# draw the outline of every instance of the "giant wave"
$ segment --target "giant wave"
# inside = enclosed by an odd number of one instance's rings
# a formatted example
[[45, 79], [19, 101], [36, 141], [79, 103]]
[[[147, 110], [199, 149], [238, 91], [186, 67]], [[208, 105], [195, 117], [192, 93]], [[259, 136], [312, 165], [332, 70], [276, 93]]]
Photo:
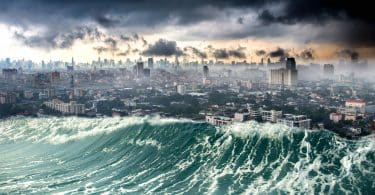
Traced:
[[0, 122], [0, 193], [54, 193], [73, 194], [90, 193], [171, 194], [232, 194], [285, 193], [320, 193], [341, 194], [346, 193], [371, 194], [375, 193], [375, 153], [374, 136], [369, 136], [356, 140], [349, 140], [339, 137], [328, 131], [314, 131], [299, 129], [292, 129], [276, 124], [261, 124], [254, 122], [242, 123], [221, 127], [217, 127], [201, 122], [196, 122], [186, 119], [164, 119], [157, 117], [89, 118], [68, 117], [64, 118], [25, 118], [9, 119]]

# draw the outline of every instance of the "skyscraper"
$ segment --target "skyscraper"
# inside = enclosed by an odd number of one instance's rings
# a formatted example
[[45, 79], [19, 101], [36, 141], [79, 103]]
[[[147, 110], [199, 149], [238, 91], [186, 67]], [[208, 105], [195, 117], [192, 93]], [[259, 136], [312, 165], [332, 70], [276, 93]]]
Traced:
[[203, 66], [203, 73], [205, 78], [207, 78], [209, 75], [209, 70], [208, 66], [204, 65], [206, 66]]
[[286, 62], [286, 68], [283, 68], [270, 70], [269, 84], [272, 85], [292, 86], [295, 86], [297, 83], [298, 77], [298, 73], [296, 67], [295, 59], [293, 58], [288, 58]]
[[150, 58], [148, 58], [148, 68], [153, 69], [154, 65], [154, 62], [152, 57]]
[[139, 78], [143, 77], [143, 75], [144, 63], [142, 62], [137, 62], [136, 71], [137, 77]]
[[329, 78], [333, 76], [334, 74], [334, 65], [332, 64], [324, 64], [323, 68], [324, 76], [327, 78]]
[[287, 58], [286, 65], [286, 69], [292, 70], [296, 70], [296, 63], [294, 58]]

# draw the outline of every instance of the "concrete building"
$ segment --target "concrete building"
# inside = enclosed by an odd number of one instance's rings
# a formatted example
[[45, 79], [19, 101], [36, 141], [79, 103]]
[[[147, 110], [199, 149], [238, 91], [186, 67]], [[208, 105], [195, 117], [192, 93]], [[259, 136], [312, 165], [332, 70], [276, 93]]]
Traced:
[[297, 85], [298, 77], [298, 72], [296, 68], [296, 64], [294, 58], [288, 58], [286, 62], [286, 68], [275, 69], [271, 69], [270, 71], [269, 80], [269, 84], [272, 85], [294, 86]]
[[28, 91], [24, 91], [24, 97], [27, 99], [32, 99], [34, 96], [33, 91], [32, 91], [26, 90]]
[[15, 80], [18, 72], [17, 69], [2, 69], [2, 73], [4, 78], [6, 79], [4, 80]]
[[310, 129], [311, 121], [311, 119], [308, 119], [306, 115], [299, 115], [285, 114], [283, 118], [279, 119], [277, 119], [277, 123], [285, 125], [289, 127], [297, 127], [305, 129]]
[[72, 101], [68, 103], [66, 103], [62, 101], [57, 99], [53, 99], [52, 101], [45, 102], [44, 104], [48, 107], [59, 112], [66, 114], [84, 114], [85, 112], [85, 108], [84, 104], [80, 104], [74, 101]]
[[296, 70], [296, 63], [294, 58], [287, 58], [286, 63], [286, 69], [291, 70]]
[[150, 78], [151, 73], [151, 69], [150, 68], [146, 68], [143, 70], [143, 74], [145, 78]]
[[270, 74], [269, 83], [271, 85], [278, 85], [291, 86], [295, 86], [297, 83], [297, 70], [290, 70], [283, 68], [279, 69], [274, 69], [270, 70]]
[[47, 88], [49, 89], [44, 89], [44, 93], [42, 94], [46, 94], [44, 95], [48, 98], [54, 97], [56, 94], [55, 89], [51, 88]]
[[244, 112], [238, 113], [240, 112], [236, 112], [234, 115], [234, 117], [233, 121], [240, 122], [242, 122], [250, 120], [250, 113]]
[[209, 70], [208, 66], [204, 65], [206, 66], [203, 66], [203, 72], [204, 78], [205, 78], [209, 77]]
[[323, 69], [324, 77], [327, 78], [332, 78], [334, 74], [334, 65], [332, 64], [325, 64], [323, 65]]
[[334, 122], [335, 123], [337, 123], [343, 119], [343, 117], [341, 113], [330, 113], [330, 120]]
[[231, 124], [233, 123], [232, 119], [228, 117], [218, 116], [210, 115], [206, 115], [205, 120], [206, 118], [206, 122], [207, 122], [214, 125], [220, 125], [218, 126]]
[[186, 86], [184, 85], [177, 85], [177, 93], [181, 95], [184, 95], [186, 92]]
[[16, 94], [12, 93], [0, 93], [0, 104], [11, 104], [16, 102], [17, 98]]
[[359, 117], [365, 117], [366, 113], [366, 104], [363, 100], [359, 99], [350, 99], [352, 100], [347, 100], [345, 103], [345, 107], [340, 109], [340, 112], [345, 115], [345, 120], [350, 120], [354, 121]]
[[83, 97], [85, 95], [85, 91], [84, 90], [79, 88], [75, 88], [74, 91], [74, 96], [79, 97]]
[[276, 123], [278, 119], [282, 118], [282, 111], [271, 110], [269, 111], [264, 110], [260, 110], [260, 114], [261, 116], [263, 121], [267, 121], [271, 122]]
[[136, 72], [137, 78], [142, 78], [143, 76], [144, 67], [144, 63], [142, 62], [137, 62], [136, 68]]
[[149, 69], [153, 69], [154, 67], [154, 62], [152, 57], [150, 58], [148, 58], [148, 67]]

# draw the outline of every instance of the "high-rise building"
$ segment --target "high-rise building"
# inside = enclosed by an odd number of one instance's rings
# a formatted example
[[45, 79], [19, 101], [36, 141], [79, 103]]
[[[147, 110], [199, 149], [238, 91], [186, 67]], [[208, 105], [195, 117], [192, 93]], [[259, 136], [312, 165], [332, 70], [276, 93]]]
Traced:
[[297, 84], [297, 70], [293, 70], [282, 68], [280, 69], [274, 69], [270, 70], [270, 74], [269, 83], [271, 85], [280, 85], [289, 86], [293, 86]]
[[332, 77], [334, 74], [334, 65], [332, 64], [324, 64], [323, 69], [324, 75], [327, 79], [327, 77]]
[[142, 62], [137, 62], [136, 69], [136, 73], [138, 78], [139, 78], [143, 77], [144, 65], [144, 63]]
[[3, 77], [4, 75], [5, 80], [13, 80], [15, 79], [18, 72], [17, 69], [2, 69]]
[[207, 78], [209, 75], [209, 70], [208, 66], [204, 65], [206, 66], [203, 66], [203, 73], [205, 78]]
[[150, 78], [150, 72], [151, 72], [150, 68], [146, 68], [143, 70], [143, 74], [145, 78]]
[[148, 68], [153, 69], [154, 67], [154, 62], [152, 57], [150, 58], [148, 58]]
[[52, 72], [51, 71], [50, 80], [52, 84], [56, 84], [60, 79], [60, 72], [56, 71]]
[[71, 74], [70, 79], [70, 86], [72, 90], [74, 87], [74, 78], [73, 74]]
[[286, 69], [292, 70], [296, 70], [296, 63], [294, 58], [287, 58], [286, 65]]
[[72, 73], [74, 70], [74, 66], [70, 66], [68, 65], [66, 66], [67, 68], [67, 72]]
[[293, 86], [294, 86], [297, 84], [298, 76], [298, 72], [296, 68], [295, 58], [288, 58], [286, 62], [286, 68], [274, 69], [270, 70], [269, 83], [271, 85]]

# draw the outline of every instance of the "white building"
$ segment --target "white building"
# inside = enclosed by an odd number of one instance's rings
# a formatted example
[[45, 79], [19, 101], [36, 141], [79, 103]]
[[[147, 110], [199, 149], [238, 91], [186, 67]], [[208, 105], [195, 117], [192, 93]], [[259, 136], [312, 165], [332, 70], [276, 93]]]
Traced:
[[45, 102], [44, 104], [48, 107], [52, 109], [60, 112], [66, 114], [84, 114], [85, 112], [85, 108], [84, 104], [78, 104], [77, 102], [73, 101], [66, 103], [62, 101], [57, 99], [53, 99], [52, 101]]
[[237, 122], [242, 122], [250, 120], [250, 113], [240, 113], [236, 112], [234, 115], [234, 119], [233, 120]]
[[34, 97], [34, 95], [32, 91], [24, 91], [24, 96], [26, 99], [30, 99]]
[[282, 69], [274, 69], [270, 70], [269, 84], [272, 85], [280, 85], [289, 86], [293, 86], [297, 85], [298, 76], [297, 71], [297, 70], [281, 68]]
[[338, 113], [330, 113], [330, 120], [331, 120], [335, 123], [336, 123], [342, 120], [343, 116], [342, 118], [342, 114]]
[[358, 118], [356, 117], [365, 117], [366, 113], [366, 104], [363, 100], [359, 99], [354, 99], [350, 100], [347, 100], [345, 103], [345, 107], [340, 109], [340, 112], [346, 117], [343, 119], [347, 120], [351, 120], [354, 121]]
[[226, 125], [231, 124], [233, 123], [232, 119], [228, 117], [218, 116], [210, 115], [206, 115], [206, 122], [207, 122], [214, 125]]
[[44, 89], [44, 93], [47, 98], [50, 98], [55, 96], [56, 94], [55, 89], [51, 88], [47, 88], [49, 89]]
[[177, 93], [181, 95], [184, 95], [186, 92], [186, 86], [184, 85], [177, 85]]
[[310, 129], [311, 121], [311, 119], [309, 119], [305, 116], [307, 115], [299, 115], [285, 114], [283, 119], [277, 119], [277, 123], [285, 125], [294, 128], [292, 127], [297, 127], [306, 129]]
[[79, 97], [83, 97], [84, 96], [84, 92], [86, 92], [82, 89], [76, 88], [74, 90], [74, 96]]
[[282, 111], [271, 110], [269, 111], [264, 110], [260, 110], [260, 113], [263, 121], [267, 121], [275, 123], [278, 119], [282, 118]]

